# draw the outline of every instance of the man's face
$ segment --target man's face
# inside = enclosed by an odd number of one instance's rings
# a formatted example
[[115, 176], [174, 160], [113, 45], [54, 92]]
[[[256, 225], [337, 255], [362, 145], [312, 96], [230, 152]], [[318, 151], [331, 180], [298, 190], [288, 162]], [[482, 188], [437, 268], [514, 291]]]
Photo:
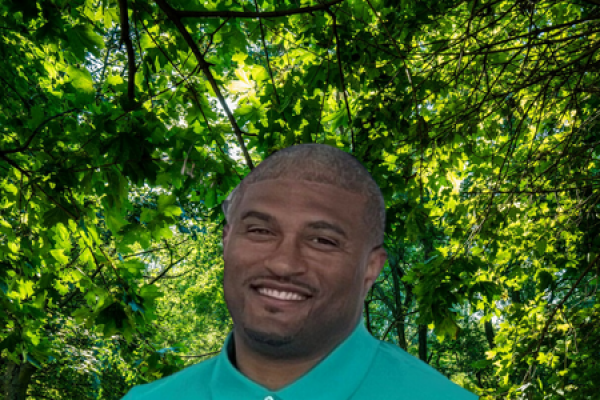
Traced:
[[278, 348], [276, 354], [290, 357], [328, 351], [350, 334], [361, 315], [365, 295], [385, 263], [385, 251], [381, 249], [373, 250], [372, 241], [364, 217], [366, 199], [362, 196], [331, 185], [304, 181], [279, 179], [259, 182], [247, 186], [224, 231], [224, 253], [225, 269], [224, 286], [226, 302], [235, 324], [236, 338], [262, 351]]

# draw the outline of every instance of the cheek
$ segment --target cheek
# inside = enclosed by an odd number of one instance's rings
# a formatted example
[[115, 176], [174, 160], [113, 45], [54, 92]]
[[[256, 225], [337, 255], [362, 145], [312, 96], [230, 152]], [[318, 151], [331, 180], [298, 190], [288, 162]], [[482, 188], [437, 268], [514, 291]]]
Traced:
[[251, 246], [246, 246], [242, 243], [230, 243], [230, 247], [223, 253], [224, 267], [224, 285], [226, 289], [229, 288], [234, 291], [239, 291], [239, 287], [251, 276], [257, 274], [257, 270], [256, 266], [261, 266], [260, 258], [260, 254], [253, 250]]
[[241, 245], [234, 239], [230, 239], [230, 241], [226, 247], [224, 251], [223, 258], [225, 265], [225, 270], [233, 271], [238, 269], [241, 262], [245, 259], [243, 256], [244, 252]]
[[363, 287], [362, 274], [357, 269], [358, 267], [354, 265], [341, 265], [334, 267], [333, 266], [327, 267], [330, 269], [329, 273], [321, 277], [321, 282], [323, 282], [324, 289], [331, 293], [332, 301], [338, 301], [344, 303], [352, 300], [353, 297], [358, 296]]
[[244, 266], [251, 265], [262, 259], [269, 250], [269, 246], [263, 243], [255, 243], [243, 238], [236, 238], [231, 239], [227, 247], [227, 250], [224, 254], [224, 259], [238, 265], [244, 264]]
[[234, 287], [239, 286], [239, 281], [243, 281], [244, 277], [242, 275], [244, 269], [240, 266], [239, 262], [239, 258], [236, 253], [237, 252], [228, 251], [223, 254], [224, 268], [224, 272], [223, 282], [225, 293], [230, 297], [235, 296], [236, 289]]
[[228, 267], [224, 268], [223, 287], [225, 299], [228, 301], [229, 300], [233, 297], [236, 292], [235, 287], [234, 278], [235, 275]]

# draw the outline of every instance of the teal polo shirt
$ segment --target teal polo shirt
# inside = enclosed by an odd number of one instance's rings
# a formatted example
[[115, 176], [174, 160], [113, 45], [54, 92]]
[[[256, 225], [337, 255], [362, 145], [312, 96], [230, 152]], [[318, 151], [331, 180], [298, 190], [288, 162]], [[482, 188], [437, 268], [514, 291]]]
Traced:
[[218, 356], [187, 368], [175, 374], [152, 383], [134, 387], [122, 400], [360, 400], [365, 399], [430, 400], [476, 400], [477, 396], [455, 384], [431, 367], [392, 344], [380, 341], [372, 337], [363, 325], [359, 324], [352, 334], [331, 353], [307, 373], [294, 382], [279, 390], [270, 390], [248, 379], [235, 368], [230, 359], [232, 335], [229, 335], [221, 352]]

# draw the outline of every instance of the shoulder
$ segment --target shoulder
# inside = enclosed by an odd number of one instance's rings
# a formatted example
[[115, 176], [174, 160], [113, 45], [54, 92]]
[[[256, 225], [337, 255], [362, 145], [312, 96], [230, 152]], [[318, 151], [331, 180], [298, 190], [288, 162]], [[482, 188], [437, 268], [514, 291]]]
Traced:
[[380, 341], [377, 352], [368, 375], [365, 387], [371, 387], [381, 392], [381, 388], [385, 388], [389, 393], [388, 399], [403, 398], [414, 400], [436, 400], [442, 398], [446, 400], [476, 400], [477, 396], [451, 381], [432, 367], [393, 344]]
[[[216, 361], [217, 357], [205, 361], [186, 368], [172, 375], [147, 384], [136, 386], [130, 390], [122, 400], [169, 400], [167, 399], [182, 400], [194, 399], [201, 400], [208, 397], [209, 393], [209, 384]], [[207, 395], [201, 397], [204, 392]]]

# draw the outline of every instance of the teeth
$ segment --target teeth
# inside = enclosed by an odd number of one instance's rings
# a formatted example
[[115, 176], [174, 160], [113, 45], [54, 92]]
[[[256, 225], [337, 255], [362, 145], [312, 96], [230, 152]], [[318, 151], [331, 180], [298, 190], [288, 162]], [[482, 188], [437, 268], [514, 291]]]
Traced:
[[305, 299], [306, 297], [294, 292], [281, 291], [269, 288], [258, 288], [258, 292], [263, 295], [274, 298], [282, 300], [293, 301], [300, 301]]

